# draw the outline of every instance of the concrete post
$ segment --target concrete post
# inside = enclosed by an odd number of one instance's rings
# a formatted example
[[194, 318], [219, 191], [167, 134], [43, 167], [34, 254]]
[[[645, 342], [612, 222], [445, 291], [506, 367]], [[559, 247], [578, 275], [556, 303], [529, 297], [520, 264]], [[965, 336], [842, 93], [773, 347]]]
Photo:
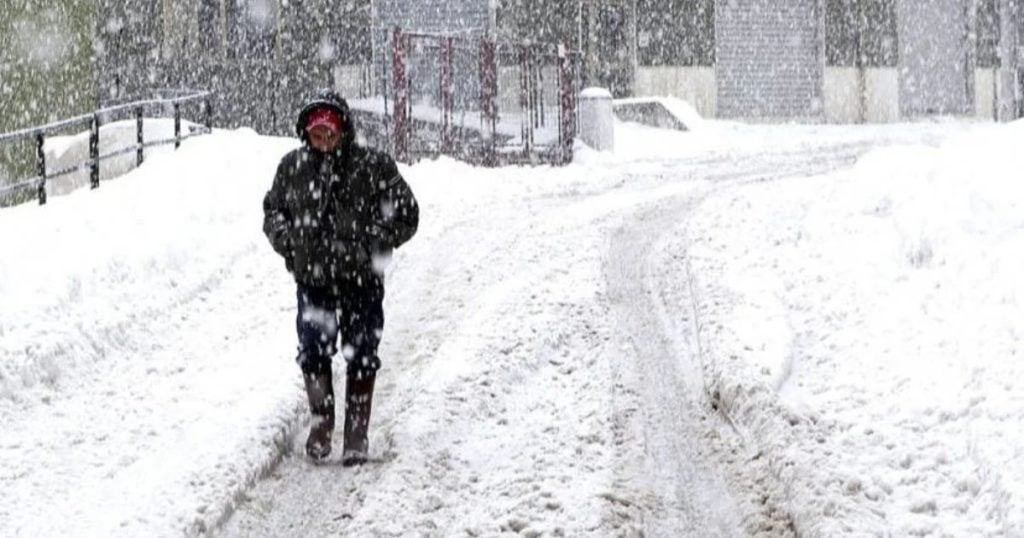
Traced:
[[607, 89], [591, 87], [584, 90], [580, 93], [579, 112], [579, 127], [581, 140], [592, 148], [599, 151], [610, 151], [614, 149], [614, 115], [612, 95]]

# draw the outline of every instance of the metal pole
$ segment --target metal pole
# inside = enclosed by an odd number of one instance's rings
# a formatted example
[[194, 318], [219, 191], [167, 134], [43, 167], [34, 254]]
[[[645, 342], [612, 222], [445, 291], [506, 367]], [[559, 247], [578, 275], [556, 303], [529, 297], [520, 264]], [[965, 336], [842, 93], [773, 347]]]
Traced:
[[372, 93], [372, 63], [363, 65], [361, 72], [362, 81], [360, 98], [365, 98], [370, 97]]
[[562, 162], [567, 163], [572, 160], [575, 129], [575, 106], [572, 61], [572, 57], [567, 47], [561, 46], [559, 52], [559, 72], [561, 96], [560, 103], [560, 137]]
[[403, 161], [408, 161], [408, 82], [406, 76], [406, 56], [404, 36], [399, 28], [395, 27], [393, 31], [392, 46], [393, 72], [393, 90], [395, 94], [393, 115], [394, 119], [394, 151], [396, 160]]
[[453, 42], [451, 37], [440, 37], [441, 57], [440, 95], [441, 105], [441, 143], [440, 152], [443, 153], [450, 151], [450, 126], [452, 103], [451, 95], [452, 71], [452, 49]]
[[141, 166], [144, 159], [144, 147], [143, 124], [143, 106], [139, 106], [135, 108], [137, 132], [137, 166]]
[[91, 123], [91, 128], [89, 144], [89, 149], [91, 162], [90, 167], [90, 185], [93, 190], [99, 187], [99, 166], [100, 162], [99, 155], [99, 137], [100, 119], [99, 114], [94, 114]]
[[406, 118], [406, 123], [407, 151], [411, 160], [412, 145], [415, 132], [414, 126], [415, 126], [413, 113], [414, 109], [413, 99], [414, 95], [413, 88], [413, 75], [417, 72], [410, 67], [410, 62], [409, 57], [414, 52], [413, 45], [413, 36], [409, 35], [403, 35], [403, 49], [405, 52], [405, 72]]
[[175, 148], [176, 149], [180, 148], [181, 142], [181, 125], [180, 104], [175, 102], [173, 106], [174, 112], [174, 126]]
[[578, 0], [577, 5], [577, 46], [581, 51], [583, 47], [583, 0]]
[[520, 78], [521, 136], [523, 147], [524, 156], [528, 156], [530, 152], [530, 129], [531, 125], [530, 116], [528, 60], [527, 51], [525, 46], [520, 46], [519, 55]]
[[484, 165], [493, 166], [497, 164], [496, 147], [496, 132], [497, 110], [495, 102], [497, 90], [496, 44], [484, 37], [481, 41], [481, 111], [484, 124], [485, 148]]
[[538, 99], [539, 125], [542, 127], [546, 126], [544, 91], [545, 87], [544, 74], [544, 70], [546, 62], [549, 57], [543, 53], [539, 56], [537, 64], [538, 66], [537, 77], [538, 81], [537, 85], [539, 89], [537, 93]]
[[40, 205], [45, 204], [47, 200], [46, 189], [45, 191], [46, 179], [46, 161], [44, 147], [45, 138], [43, 133], [41, 132], [36, 135], [37, 149], [36, 155], [38, 171], [41, 178], [38, 185], [37, 196]]
[[534, 119], [534, 130], [545, 124], [541, 119], [541, 85], [543, 80], [540, 71], [544, 69], [543, 64], [544, 55], [543, 51], [529, 48], [529, 97], [531, 114]]
[[207, 95], [204, 100], [204, 124], [208, 131], [212, 133], [212, 107], [211, 96]]
[[[392, 143], [392, 129], [390, 123], [390, 117], [388, 114], [388, 78], [386, 56], [383, 51], [376, 55], [379, 59], [380, 63], [380, 70], [381, 90], [383, 97], [383, 102], [384, 106], [383, 113], [384, 119], [385, 147], [390, 147]], [[385, 45], [387, 45], [387, 30], [382, 30], [383, 34], [382, 38]]]

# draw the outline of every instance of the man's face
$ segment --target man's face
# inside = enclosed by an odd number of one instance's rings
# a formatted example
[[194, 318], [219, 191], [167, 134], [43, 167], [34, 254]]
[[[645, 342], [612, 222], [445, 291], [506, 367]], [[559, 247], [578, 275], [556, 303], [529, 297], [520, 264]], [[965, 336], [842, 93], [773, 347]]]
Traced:
[[333, 151], [338, 147], [341, 139], [341, 132], [335, 131], [324, 125], [319, 125], [307, 131], [309, 142], [312, 147], [317, 150], [325, 153]]

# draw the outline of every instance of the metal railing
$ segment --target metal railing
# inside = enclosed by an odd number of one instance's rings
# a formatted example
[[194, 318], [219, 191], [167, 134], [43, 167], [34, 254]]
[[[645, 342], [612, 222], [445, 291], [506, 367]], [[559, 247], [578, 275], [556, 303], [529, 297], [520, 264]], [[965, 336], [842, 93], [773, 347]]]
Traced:
[[389, 97], [392, 104], [389, 138], [395, 158], [401, 162], [444, 154], [489, 166], [520, 163], [545, 163], [564, 164], [571, 161], [576, 128], [580, 54], [558, 44], [501, 43], [485, 38], [414, 32], [393, 28], [390, 35], [391, 75], [385, 97], [385, 110]]
[[[35, 160], [37, 175], [0, 187], [0, 202], [18, 193], [34, 188], [40, 205], [47, 202], [46, 180], [81, 171], [87, 167], [90, 171], [90, 187], [94, 189], [100, 186], [100, 163], [107, 159], [135, 152], [137, 165], [143, 164], [145, 148], [173, 143], [176, 150], [184, 139], [212, 132], [211, 118], [212, 114], [211, 98], [213, 93], [206, 91], [175, 91], [185, 94], [180, 96], [135, 101], [106, 107], [89, 114], [82, 115], [41, 126], [0, 134], [0, 145], [35, 139]], [[46, 171], [45, 139], [53, 133], [89, 124], [89, 159], [58, 170]], [[101, 154], [99, 142], [100, 126], [117, 121], [116, 117], [127, 113], [136, 120], [136, 143]], [[145, 113], [149, 110], [159, 109], [164, 114], [169, 106], [172, 110], [174, 125], [174, 137], [145, 141], [143, 131]], [[202, 126], [185, 134], [181, 132], [182, 105], [198, 105], [203, 119]]]

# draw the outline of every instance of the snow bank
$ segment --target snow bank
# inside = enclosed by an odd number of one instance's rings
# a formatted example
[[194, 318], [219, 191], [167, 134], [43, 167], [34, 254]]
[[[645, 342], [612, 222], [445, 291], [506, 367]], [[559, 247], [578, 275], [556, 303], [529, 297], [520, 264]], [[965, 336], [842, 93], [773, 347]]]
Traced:
[[[624, 121], [634, 121], [658, 127], [665, 127], [688, 131], [700, 130], [706, 126], [705, 121], [691, 104], [681, 99], [672, 97], [635, 97], [614, 100], [616, 113]], [[671, 120], [667, 118], [662, 116], [669, 116]]]
[[1024, 121], [1018, 121], [986, 135], [961, 137], [941, 147], [901, 147], [875, 152], [862, 160], [854, 171], [857, 180], [841, 184], [832, 195], [833, 203], [852, 219], [889, 221], [896, 230], [899, 238], [898, 256], [916, 267], [968, 262], [990, 264], [993, 253], [1003, 258], [1014, 253], [1003, 241], [1014, 241], [1024, 222], [1024, 184], [1019, 180], [1024, 160], [1019, 148], [1024, 138]]
[[[63, 331], [72, 323], [82, 326], [96, 323], [105, 315], [121, 316], [117, 295], [128, 297], [130, 286], [149, 286], [153, 277], [175, 286], [187, 284], [182, 280], [204, 276], [197, 264], [216, 266], [222, 249], [237, 250], [241, 234], [252, 245], [260, 238], [237, 227], [211, 237], [209, 228], [231, 217], [223, 211], [238, 204], [223, 204], [225, 198], [241, 195], [239, 188], [243, 184], [257, 204], [267, 181], [267, 157], [260, 168], [245, 168], [224, 173], [223, 181], [213, 185], [201, 183], [200, 175], [179, 175], [168, 159], [174, 157], [164, 154], [126, 181], [103, 185], [104, 196], [95, 196], [84, 190], [49, 209], [30, 205], [5, 209], [0, 214], [0, 239], [5, 255], [0, 261], [0, 294], [6, 306], [0, 314], [0, 349], [6, 358], [0, 364], [0, 397], [16, 398], [23, 388], [60, 377], [59, 371], [69, 366], [65, 361], [84, 355], [66, 354], [71, 341], [45, 331]], [[225, 140], [224, 134], [215, 142], [205, 142], [190, 149], [189, 153], [202, 152], [202, 156], [190, 160], [199, 166], [222, 167], [215, 144]], [[56, 157], [66, 158], [80, 149], [74, 141], [57, 141]], [[83, 346], [87, 355], [102, 358], [104, 341]], [[82, 298], [108, 294], [107, 301], [82, 304]], [[65, 319], [71, 307], [85, 308], [71, 319]], [[39, 324], [37, 315], [54, 320], [53, 324]], [[210, 258], [195, 257], [203, 246]], [[247, 136], [242, 132], [231, 135], [237, 140]], [[94, 240], [97, 235], [106, 238], [102, 243]], [[62, 365], [52, 359], [63, 355]]]
[[[89, 153], [89, 130], [74, 135], [46, 137], [44, 148], [48, 174], [76, 166], [83, 166], [79, 170], [57, 177], [48, 179], [46, 187], [49, 196], [66, 194], [90, 184]], [[99, 152], [102, 156], [137, 144], [137, 127], [135, 119], [101, 125], [99, 135]], [[134, 151], [100, 161], [100, 181], [121, 176], [136, 167], [138, 157]], [[160, 118], [145, 118], [143, 124], [143, 138], [145, 142], [174, 139], [174, 119]], [[175, 149], [173, 144], [147, 147], [144, 151], [144, 158]], [[203, 126], [182, 120], [181, 125], [181, 136], [186, 136]]]
[[718, 404], [764, 451], [786, 488], [798, 534], [802, 536], [1012, 536], [1024, 527], [1024, 366], [1018, 358], [1024, 265], [1024, 195], [1019, 178], [1024, 161], [1018, 149], [1024, 141], [1024, 123], [1018, 122], [960, 136], [940, 146], [917, 145], [872, 151], [849, 171], [822, 178], [754, 185], [707, 201], [688, 230], [713, 393]]
[[[294, 300], [290, 284], [278, 261], [266, 255], [266, 243], [260, 232], [261, 201], [279, 158], [296, 141], [259, 137], [249, 130], [190, 139], [177, 153], [154, 154], [142, 167], [94, 192], [83, 189], [40, 206], [29, 204], [0, 210], [0, 384], [0, 420], [5, 426], [0, 442], [0, 533], [8, 536], [113, 535], [153, 536], [203, 531], [226, 516], [227, 501], [240, 494], [281, 455], [302, 410], [287, 331], [274, 330]], [[257, 289], [246, 284], [254, 280], [266, 283]]]
[[[700, 347], [711, 399], [767, 461], [786, 490], [786, 514], [802, 536], [909, 535], [999, 536], [1021, 529], [1022, 373], [1015, 351], [1020, 336], [1020, 227], [1009, 179], [1019, 166], [1007, 149], [1021, 143], [1017, 124], [937, 149], [925, 146], [875, 152], [846, 174], [723, 188], [701, 206], [663, 254], [690, 264], [673, 296], [694, 296]], [[220, 523], [291, 445], [304, 407], [294, 363], [293, 286], [260, 232], [260, 201], [279, 157], [296, 143], [242, 130], [196, 138], [95, 191], [80, 190], [42, 207], [29, 205], [0, 210], [0, 424], [0, 535], [132, 535], [201, 534]], [[579, 305], [599, 300], [606, 230], [639, 206], [725, 180], [707, 175], [709, 160], [726, 177], [751, 157], [814, 150], [827, 141], [853, 146], [886, 137], [922, 139], [915, 126], [844, 128], [710, 124], [700, 135], [624, 124], [617, 154], [580, 151], [573, 167], [481, 170], [440, 158], [406, 170], [425, 212], [420, 233], [396, 255], [418, 260], [401, 266], [410, 285], [388, 290], [393, 331], [386, 341], [415, 364], [384, 384], [373, 446], [409, 447], [383, 466], [355, 471], [349, 483], [363, 507], [349, 527], [407, 532], [557, 532], [562, 529], [640, 529], [652, 500], [608, 482], [621, 448], [602, 444], [614, 371], [590, 368], [595, 357], [620, 352], [615, 323]], [[309, 474], [333, 481], [335, 469], [312, 468]], [[446, 271], [449, 257], [467, 264], [466, 271]], [[533, 384], [523, 382], [522, 365], [532, 366]], [[472, 216], [494, 228], [462, 225]], [[549, 421], [552, 409], [564, 409], [560, 422]], [[515, 240], [494, 244], [498, 230]], [[563, 233], [579, 248], [564, 250]], [[310, 508], [303, 489], [299, 512]], [[983, 166], [993, 177], [974, 177]], [[508, 410], [511, 422], [494, 422]], [[747, 172], [766, 168], [764, 158]]]

